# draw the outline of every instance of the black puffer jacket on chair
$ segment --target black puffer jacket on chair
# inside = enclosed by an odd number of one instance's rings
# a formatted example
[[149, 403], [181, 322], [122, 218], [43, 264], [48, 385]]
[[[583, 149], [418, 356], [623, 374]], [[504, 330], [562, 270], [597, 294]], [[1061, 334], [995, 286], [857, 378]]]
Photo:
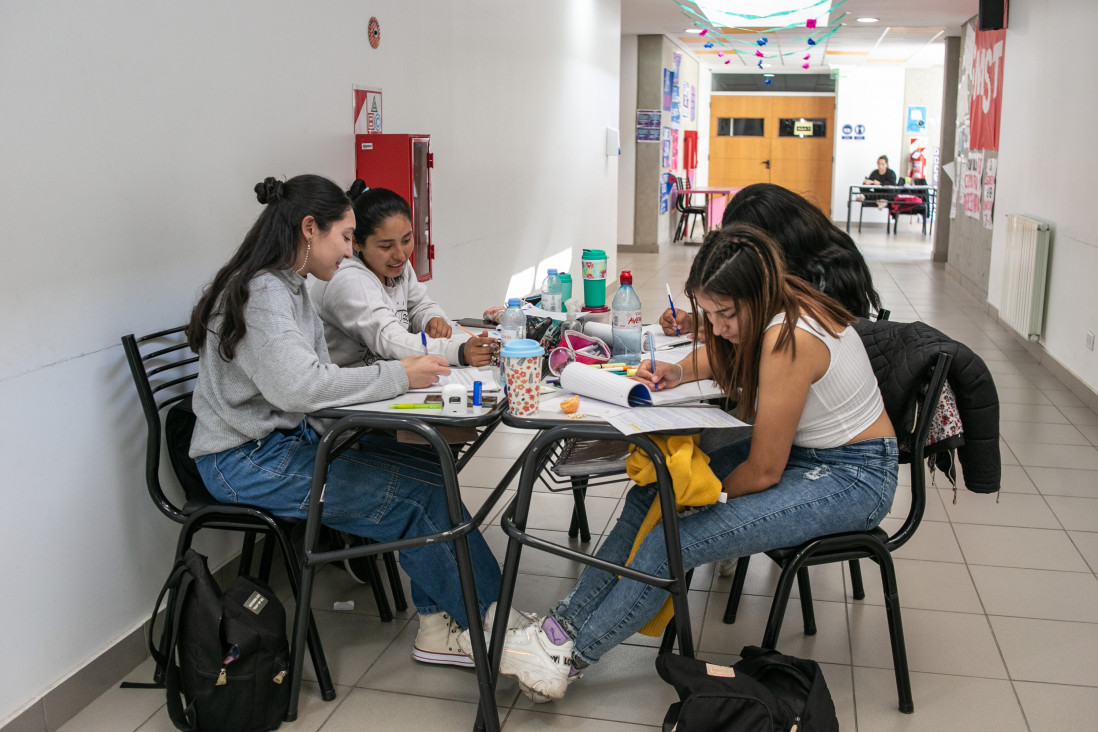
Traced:
[[905, 392], [900, 384], [909, 384], [916, 374], [925, 374], [941, 351], [954, 356], [947, 378], [954, 392], [963, 429], [964, 443], [958, 450], [965, 485], [969, 490], [980, 493], [998, 492], [1001, 480], [1001, 461], [999, 445], [999, 402], [993, 378], [983, 360], [965, 345], [922, 322], [906, 323], [860, 320], [853, 325], [862, 339], [878, 379], [886, 410], [900, 434], [901, 427], [908, 435], [915, 416], [909, 408], [916, 396]]

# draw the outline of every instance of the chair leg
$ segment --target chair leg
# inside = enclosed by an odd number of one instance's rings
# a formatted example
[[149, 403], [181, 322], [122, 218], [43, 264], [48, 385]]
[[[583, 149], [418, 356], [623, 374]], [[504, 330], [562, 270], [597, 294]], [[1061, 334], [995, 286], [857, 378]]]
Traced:
[[803, 565], [795, 562], [783, 567], [775, 592], [763, 640], [762, 647], [769, 649], [776, 648], [793, 583]]
[[801, 567], [797, 574], [797, 578], [800, 597], [800, 601], [805, 635], [815, 635], [817, 630], [815, 622], [810, 580], [807, 567]]
[[588, 478], [572, 478], [572, 490], [574, 498], [574, 503], [572, 519], [568, 532], [569, 538], [574, 538], [578, 535], [583, 543], [590, 542], [591, 538], [585, 504], [585, 499], [587, 490]]
[[[256, 532], [252, 531], [245, 532], [238, 564], [238, 576], [246, 576], [251, 574], [251, 566], [253, 561], [254, 547], [256, 536]], [[177, 560], [182, 557], [181, 553]]]
[[[392, 622], [393, 616], [381, 579], [377, 564], [377, 555], [368, 555], [364, 563], [374, 598], [378, 608], [380, 618], [382, 622]], [[364, 539], [360, 545], [375, 543], [368, 539]]]
[[732, 584], [723, 619], [724, 624], [734, 624], [738, 613], [738, 605], [740, 601], [748, 570], [749, 561], [751, 557], [748, 555], [738, 559]]
[[275, 547], [275, 542], [271, 541], [269, 536], [265, 538], [261, 555], [258, 577], [264, 582], [269, 583], [272, 564]]
[[405, 611], [408, 607], [407, 599], [404, 590], [400, 577], [396, 558], [393, 552], [387, 552], [382, 555], [389, 581], [390, 591], [392, 592], [395, 610], [399, 612]]
[[859, 560], [853, 559], [849, 561], [853, 599], [857, 600], [863, 600], [865, 595]]
[[891, 556], [886, 547], [874, 548], [880, 566], [886, 611], [889, 626], [900, 711], [908, 714], [913, 713], [914, 709], [906, 649], [903, 631], [899, 598], [894, 565]]
[[[677, 637], [677, 626], [675, 617], [672, 616], [665, 629], [661, 642], [660, 648], [658, 652], [661, 655], [673, 651]], [[694, 571], [693, 568], [686, 572], [686, 582], [688, 588], [691, 584]]]

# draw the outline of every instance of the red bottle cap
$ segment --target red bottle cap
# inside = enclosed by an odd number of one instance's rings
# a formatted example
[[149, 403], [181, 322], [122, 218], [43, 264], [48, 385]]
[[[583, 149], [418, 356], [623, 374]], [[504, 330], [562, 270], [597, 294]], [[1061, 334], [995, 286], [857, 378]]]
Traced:
[[632, 276], [630, 270], [622, 270], [620, 277], [620, 285], [632, 284]]

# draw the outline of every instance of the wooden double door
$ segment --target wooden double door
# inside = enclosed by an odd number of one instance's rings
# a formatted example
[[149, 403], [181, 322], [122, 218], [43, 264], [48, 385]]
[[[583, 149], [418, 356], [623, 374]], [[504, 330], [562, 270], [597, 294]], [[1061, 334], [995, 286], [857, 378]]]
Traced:
[[826, 213], [830, 213], [833, 158], [834, 96], [723, 96], [715, 95], [711, 97], [709, 165], [709, 184], [713, 186], [743, 186], [763, 182], [773, 183], [800, 193]]

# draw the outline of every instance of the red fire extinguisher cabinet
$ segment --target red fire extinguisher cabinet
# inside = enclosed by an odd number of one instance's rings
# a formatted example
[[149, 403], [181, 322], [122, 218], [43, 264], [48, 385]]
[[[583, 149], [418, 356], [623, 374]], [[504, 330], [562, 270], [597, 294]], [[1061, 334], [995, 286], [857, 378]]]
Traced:
[[362, 179], [369, 188], [388, 188], [402, 196], [409, 204], [411, 209], [414, 246], [411, 261], [419, 282], [431, 280], [434, 255], [431, 234], [431, 170], [433, 166], [433, 155], [430, 150], [430, 136], [415, 134], [359, 134], [355, 136], [356, 150], [356, 176]]

